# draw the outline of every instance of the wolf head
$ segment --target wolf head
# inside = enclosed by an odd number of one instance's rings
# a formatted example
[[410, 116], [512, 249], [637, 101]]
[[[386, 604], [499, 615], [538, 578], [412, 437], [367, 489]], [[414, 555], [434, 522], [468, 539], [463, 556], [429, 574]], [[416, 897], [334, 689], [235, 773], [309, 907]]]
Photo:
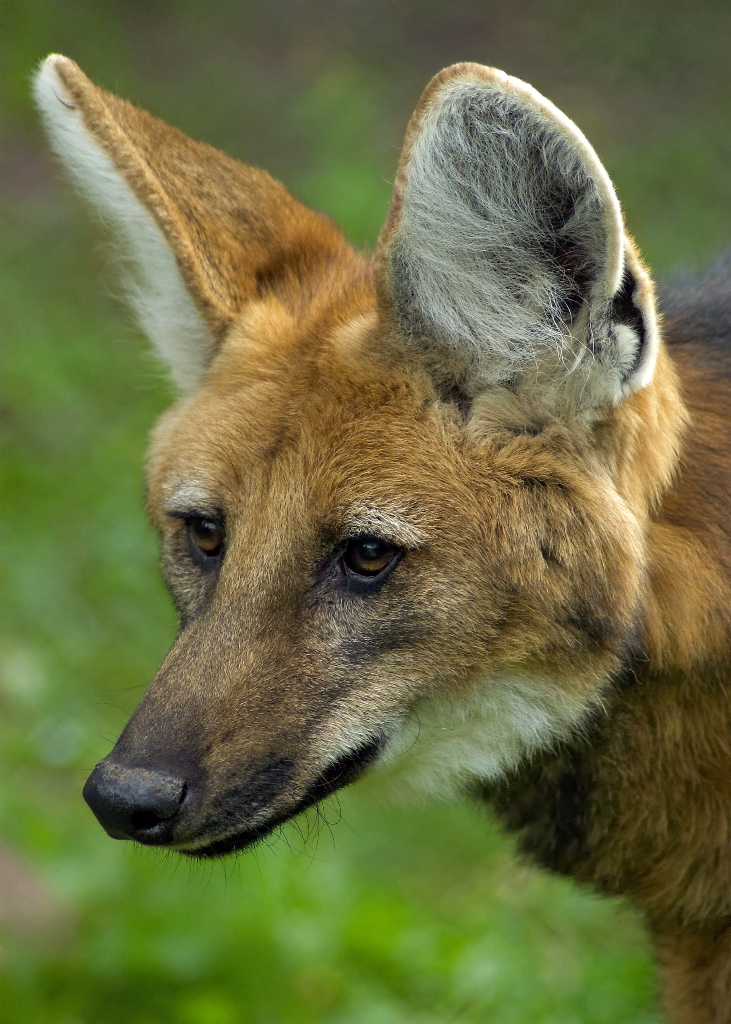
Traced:
[[608, 175], [579, 129], [531, 87], [494, 69], [466, 63], [443, 70], [428, 86], [407, 130], [388, 217], [372, 261], [355, 252], [328, 218], [305, 208], [273, 179], [206, 147], [92, 84], [71, 60], [51, 55], [36, 76], [36, 94], [53, 146], [73, 179], [112, 231], [128, 273], [130, 301], [182, 395], [154, 429], [149, 454], [149, 510], [161, 538], [163, 571], [182, 623], [178, 638], [115, 747], [87, 782], [86, 797], [110, 835], [208, 856], [244, 847], [379, 761], [391, 761], [410, 782], [444, 792], [499, 775], [580, 729], [600, 704], [643, 625], [647, 521], [675, 466], [682, 413], [659, 337], [652, 285], [629, 237]]

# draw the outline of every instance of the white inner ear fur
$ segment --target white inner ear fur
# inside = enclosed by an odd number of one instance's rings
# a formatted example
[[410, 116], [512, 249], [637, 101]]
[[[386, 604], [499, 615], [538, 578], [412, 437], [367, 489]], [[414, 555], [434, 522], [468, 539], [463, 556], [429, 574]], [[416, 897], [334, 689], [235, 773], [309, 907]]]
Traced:
[[[528, 85], [497, 71], [486, 72], [485, 78], [467, 74], [443, 85], [428, 104], [406, 158], [401, 210], [388, 249], [391, 294], [399, 326], [415, 345], [459, 354], [475, 379], [474, 390], [535, 372], [535, 380], [576, 378], [572, 390], [587, 404], [614, 401], [650, 381], [658, 344], [651, 286], [625, 238], [619, 204], [605, 169], [578, 127]], [[644, 313], [644, 344], [631, 325], [612, 323], [612, 299], [622, 285], [626, 265], [635, 275], [634, 303]]]
[[46, 59], [35, 77], [34, 94], [46, 127], [52, 148], [62, 161], [77, 188], [92, 205], [102, 221], [112, 229], [115, 239], [122, 244], [121, 256], [126, 274], [125, 290], [140, 327], [152, 341], [155, 351], [169, 367], [173, 381], [183, 393], [192, 391], [199, 383], [205, 371], [211, 340], [207, 326], [186, 288], [173, 253], [152, 215], [139, 200], [111, 159], [85, 126], [82, 117], [58, 76], [52, 56]]

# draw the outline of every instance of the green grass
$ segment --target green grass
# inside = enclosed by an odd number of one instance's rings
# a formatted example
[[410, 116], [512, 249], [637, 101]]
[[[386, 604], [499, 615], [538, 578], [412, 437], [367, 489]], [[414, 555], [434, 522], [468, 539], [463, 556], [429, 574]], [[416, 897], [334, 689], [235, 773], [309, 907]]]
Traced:
[[[202, 866], [113, 842], [102, 833], [79, 795], [87, 772], [107, 752], [174, 637], [176, 623], [158, 574], [155, 540], [144, 517], [142, 461], [147, 431], [170, 397], [158, 369], [104, 291], [97, 235], [75, 206], [43, 190], [13, 204], [3, 216], [1, 302], [4, 313], [2, 368], [4, 445], [0, 499], [3, 521], [0, 634], [0, 833], [4, 845], [36, 872], [58, 905], [44, 925], [7, 928], [0, 952], [0, 1018], [4, 1024], [350, 1024], [647, 1024], [657, 1020], [655, 971], [641, 923], [626, 906], [581, 892], [569, 883], [522, 866], [484, 808], [463, 805], [416, 807], [397, 804], [376, 775], [258, 849], [234, 861]], [[272, 118], [287, 83], [212, 57], [182, 74], [137, 75], [125, 18], [145, 26], [145, 5], [110, 3], [108, 22], [97, 4], [43, 2], [44, 18], [33, 20], [17, 1], [8, 6], [17, 49], [7, 63], [12, 130], [32, 133], [23, 75], [45, 49], [66, 49], [112, 69], [105, 82], [130, 91], [198, 136], [243, 152], [265, 161], [308, 201], [334, 214], [357, 243], [373, 242], [387, 207], [395, 154], [380, 126], [395, 117], [384, 78], [351, 60], [331, 61]], [[646, 139], [614, 142], [605, 154], [633, 230], [652, 263], [663, 270], [706, 262], [731, 238], [731, 203], [726, 146], [711, 114], [705, 120], [681, 119]], [[196, 6], [187, 2], [178, 24], [169, 5], [150, 4], [151, 16], [183, 40]], [[586, 58], [591, 70], [600, 30]]]

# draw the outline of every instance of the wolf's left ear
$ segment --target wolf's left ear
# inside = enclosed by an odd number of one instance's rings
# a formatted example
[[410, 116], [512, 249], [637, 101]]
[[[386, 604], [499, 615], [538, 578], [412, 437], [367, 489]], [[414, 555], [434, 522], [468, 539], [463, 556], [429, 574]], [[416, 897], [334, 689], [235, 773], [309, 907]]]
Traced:
[[607, 173], [585, 137], [571, 121], [530, 86], [499, 71], [474, 64], [460, 64], [442, 71], [428, 86], [410, 122], [396, 180], [391, 209], [376, 252], [381, 313], [398, 337], [427, 356], [433, 371], [471, 396], [500, 383], [514, 391], [533, 382], [545, 401], [562, 394], [584, 410], [614, 404], [651, 380], [657, 352], [658, 334], [652, 284], [624, 230], [619, 204]]
[[263, 172], [247, 166], [193, 140], [144, 111], [94, 85], [72, 60], [57, 54], [45, 59], [35, 78], [35, 95], [52, 144], [81, 193], [109, 226], [131, 277], [130, 298], [139, 323], [168, 367], [174, 381], [184, 393], [198, 386], [230, 325], [246, 315], [249, 303], [272, 292], [299, 297], [299, 286], [314, 275], [327, 276], [333, 263], [347, 259], [351, 250], [331, 220], [304, 207], [282, 185]]

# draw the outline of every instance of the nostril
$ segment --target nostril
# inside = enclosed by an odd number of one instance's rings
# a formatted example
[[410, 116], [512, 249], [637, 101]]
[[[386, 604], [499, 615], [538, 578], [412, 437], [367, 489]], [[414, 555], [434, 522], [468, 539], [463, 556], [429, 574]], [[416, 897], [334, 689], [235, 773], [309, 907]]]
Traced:
[[144, 809], [132, 812], [129, 817], [130, 825], [135, 833], [148, 832], [176, 816], [185, 797], [187, 789], [187, 783], [182, 786], [180, 798], [176, 801], [170, 801], [154, 810]]
[[145, 811], [134, 812], [130, 815], [129, 820], [131, 827], [134, 832], [144, 832], [149, 831], [156, 827], [163, 821], [168, 819], [161, 819], [158, 815], [153, 812]]

